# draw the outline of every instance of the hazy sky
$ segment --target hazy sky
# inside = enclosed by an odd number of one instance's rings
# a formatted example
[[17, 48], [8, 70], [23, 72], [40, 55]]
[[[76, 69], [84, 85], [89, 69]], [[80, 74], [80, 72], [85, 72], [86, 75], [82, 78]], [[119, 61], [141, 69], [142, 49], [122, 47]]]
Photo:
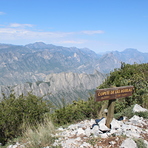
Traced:
[[115, 50], [122, 51], [127, 48], [134, 48], [140, 51], [144, 52], [148, 52], [148, 0], [0, 0], [0, 43], [7, 43], [14, 44], [23, 45], [40, 41], [50, 44], [59, 45], [67, 47], [75, 46], [81, 48], [86, 47], [96, 52], [109, 51]]

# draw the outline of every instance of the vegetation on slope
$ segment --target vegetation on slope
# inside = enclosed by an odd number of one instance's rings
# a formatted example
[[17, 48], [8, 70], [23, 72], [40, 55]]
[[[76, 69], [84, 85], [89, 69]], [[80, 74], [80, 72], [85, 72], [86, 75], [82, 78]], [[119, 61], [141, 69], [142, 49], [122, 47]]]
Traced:
[[129, 97], [118, 99], [116, 101], [115, 111], [118, 112], [119, 112], [125, 108], [137, 103], [138, 104], [146, 108], [148, 108], [148, 63], [146, 64], [133, 64], [133, 65], [122, 63], [121, 67], [120, 69], [116, 69], [112, 72], [110, 74], [105, 81], [105, 82], [98, 87], [99, 89], [106, 88], [115, 87], [126, 86], [130, 86], [130, 85], [134, 86], [134, 92], [132, 96], [130, 97]]

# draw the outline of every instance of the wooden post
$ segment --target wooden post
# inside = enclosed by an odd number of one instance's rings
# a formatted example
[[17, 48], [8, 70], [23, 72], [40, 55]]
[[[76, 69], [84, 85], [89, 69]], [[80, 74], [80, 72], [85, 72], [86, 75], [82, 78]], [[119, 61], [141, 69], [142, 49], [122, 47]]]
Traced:
[[109, 128], [110, 128], [110, 124], [114, 116], [114, 111], [115, 101], [117, 100], [113, 99], [111, 100], [109, 100], [108, 106], [108, 110], [106, 122], [106, 126]]

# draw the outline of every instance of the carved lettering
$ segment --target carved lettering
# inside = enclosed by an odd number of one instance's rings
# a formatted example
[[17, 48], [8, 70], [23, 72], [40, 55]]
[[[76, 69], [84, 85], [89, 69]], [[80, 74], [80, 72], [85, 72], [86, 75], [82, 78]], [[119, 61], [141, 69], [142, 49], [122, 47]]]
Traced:
[[132, 95], [133, 89], [135, 87], [131, 86], [123, 86], [125, 87], [120, 87], [112, 88], [104, 89], [96, 90], [96, 101], [98, 101], [107, 100], [120, 98], [130, 96]]

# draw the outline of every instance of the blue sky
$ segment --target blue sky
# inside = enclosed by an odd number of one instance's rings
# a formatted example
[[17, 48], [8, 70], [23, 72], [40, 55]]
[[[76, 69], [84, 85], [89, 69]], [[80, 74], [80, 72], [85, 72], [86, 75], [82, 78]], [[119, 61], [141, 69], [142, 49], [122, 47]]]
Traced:
[[86, 47], [98, 53], [105, 51], [113, 51], [115, 50], [122, 51], [127, 48], [133, 48], [137, 49], [142, 52], [148, 52], [148, 0], [0, 0], [0, 43], [7, 43], [12, 44], [23, 45], [40, 41], [50, 44], [58, 45], [68, 47], [72, 47], [74, 46], [80, 48]]

